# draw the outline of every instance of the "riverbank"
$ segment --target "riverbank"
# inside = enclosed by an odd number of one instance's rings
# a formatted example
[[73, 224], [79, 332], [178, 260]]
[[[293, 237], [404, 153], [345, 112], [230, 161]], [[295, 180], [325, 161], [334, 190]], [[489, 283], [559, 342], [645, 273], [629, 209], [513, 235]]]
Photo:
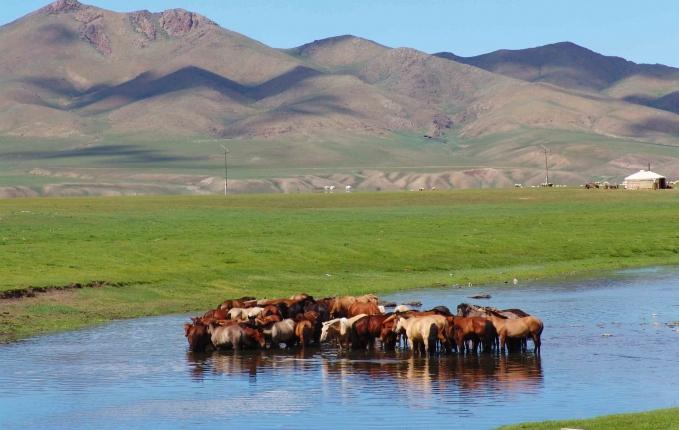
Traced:
[[[679, 263], [676, 227], [679, 192], [626, 192], [622, 190], [503, 189], [423, 192], [273, 195], [139, 197], [0, 200], [0, 291], [37, 288], [35, 297], [0, 299], [0, 341], [8, 341], [46, 332], [73, 329], [120, 318], [194, 311], [211, 307], [226, 298], [245, 294], [266, 297], [286, 295], [301, 291], [320, 296], [372, 292], [380, 294], [421, 287], [491, 283], [525, 282], [529, 280], [575, 276], [595, 277], [620, 268]], [[97, 288], [49, 288], [95, 284]]]
[[564, 428], [571, 428], [593, 430], [617, 430], [621, 429], [630, 430], [666, 430], [679, 429], [679, 408], [673, 408], [671, 409], [663, 409], [641, 413], [621, 414], [599, 417], [591, 419], [581, 420], [548, 421], [536, 423], [527, 423], [516, 425], [500, 427], [500, 430], [550, 430]]

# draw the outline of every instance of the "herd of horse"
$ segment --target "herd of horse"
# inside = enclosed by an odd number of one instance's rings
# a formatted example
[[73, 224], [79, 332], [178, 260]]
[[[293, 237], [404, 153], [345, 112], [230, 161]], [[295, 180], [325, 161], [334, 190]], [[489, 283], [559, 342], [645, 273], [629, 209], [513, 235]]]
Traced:
[[298, 294], [288, 298], [256, 300], [253, 296], [227, 300], [183, 326], [190, 350], [196, 352], [211, 350], [286, 347], [317, 345], [334, 342], [341, 349], [358, 350], [375, 347], [377, 340], [384, 351], [393, 351], [398, 347], [409, 348], [414, 354], [427, 355], [435, 353], [466, 353], [517, 352], [527, 350], [527, 340], [531, 340], [536, 354], [540, 353], [543, 324], [540, 319], [519, 309], [499, 309], [463, 303], [457, 306], [455, 315], [445, 305], [422, 311], [403, 305], [396, 306], [393, 312], [386, 312], [376, 295], [344, 296], [315, 299], [307, 294]]

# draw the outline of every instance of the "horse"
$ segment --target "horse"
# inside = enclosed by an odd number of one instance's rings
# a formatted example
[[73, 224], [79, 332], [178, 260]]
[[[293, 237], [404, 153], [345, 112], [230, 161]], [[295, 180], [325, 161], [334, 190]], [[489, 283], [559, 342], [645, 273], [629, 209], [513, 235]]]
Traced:
[[378, 305], [372, 302], [365, 303], [361, 302], [355, 302], [348, 308], [347, 313], [348, 318], [361, 314], [374, 315], [378, 315], [382, 314], [381, 310], [379, 309]]
[[295, 321], [289, 318], [278, 322], [276, 322], [264, 328], [263, 332], [266, 338], [270, 339], [270, 346], [274, 345], [278, 346], [282, 343], [285, 343], [286, 347], [290, 347], [295, 345], [297, 341], [295, 333]]
[[320, 342], [325, 342], [330, 340], [337, 339], [340, 347], [341, 348], [348, 346], [349, 337], [351, 328], [355, 322], [367, 316], [364, 313], [350, 318], [336, 318], [332, 320], [324, 322], [323, 323]]
[[312, 323], [307, 320], [301, 320], [296, 323], [295, 328], [295, 335], [299, 341], [303, 348], [308, 346], [313, 337], [313, 330]]
[[492, 313], [498, 314], [500, 316], [505, 318], [514, 319], [530, 316], [530, 315], [522, 310], [513, 308], [511, 309], [500, 310], [493, 307], [487, 307], [464, 303], [462, 303], [457, 306], [457, 315], [465, 317], [488, 317]]
[[265, 346], [265, 338], [259, 330], [244, 324], [234, 324], [222, 325], [214, 320], [208, 327], [208, 331], [211, 336], [211, 343], [218, 349], [225, 349], [230, 348], [237, 350], [244, 348], [254, 347], [258, 346], [262, 348]]
[[248, 319], [248, 310], [245, 308], [233, 308], [228, 311], [227, 319], [247, 321]]
[[298, 314], [295, 318], [296, 323], [305, 320], [310, 322], [312, 327], [312, 338], [316, 344], [320, 343], [320, 339], [322, 327], [323, 317], [318, 312], [314, 311], [307, 311], [302, 314]]
[[259, 327], [264, 327], [274, 323], [282, 321], [283, 319], [280, 315], [276, 314], [272, 314], [265, 317], [259, 316], [261, 317], [256, 318], [254, 322]]
[[440, 315], [447, 316], [448, 316], [452, 315], [448, 307], [440, 305], [431, 309], [430, 311], [432, 311]]
[[312, 297], [308, 297], [288, 304], [288, 318], [294, 318], [298, 314], [304, 312], [305, 306], [309, 303], [315, 303]]
[[530, 316], [517, 319], [505, 319], [498, 332], [500, 340], [500, 350], [504, 351], [507, 339], [510, 338], [525, 338], [529, 335], [532, 339], [534, 344], [534, 353], [539, 354], [541, 346], [541, 335], [544, 328], [542, 321], [535, 317]]
[[351, 349], [364, 349], [367, 345], [370, 349], [374, 349], [375, 339], [381, 336], [382, 332], [382, 323], [389, 317], [386, 315], [370, 315], [365, 318], [360, 319], [352, 325], [350, 333]]
[[216, 308], [218, 309], [214, 309], [210, 310], [203, 314], [204, 315], [200, 318], [204, 321], [208, 321], [211, 319], [223, 320], [228, 318], [228, 311], [220, 308]]
[[271, 315], [279, 315], [280, 317], [280, 310], [278, 306], [276, 305], [265, 305], [262, 310], [259, 316], [262, 318], [265, 318]]
[[304, 293], [299, 293], [301, 294], [296, 294], [290, 297], [289, 299], [295, 301], [300, 301], [308, 299], [311, 299], [313, 302], [313, 297], [308, 294]]
[[242, 307], [242, 303], [240, 301], [233, 299], [228, 299], [218, 305], [218, 308], [227, 311], [235, 307]]
[[451, 327], [447, 333], [447, 336], [450, 340], [455, 342], [460, 353], [465, 352], [465, 345], [466, 341], [472, 341], [472, 351], [476, 354], [481, 343], [484, 352], [491, 352], [494, 342], [497, 337], [497, 332], [492, 322], [485, 318], [481, 317], [455, 317], [451, 316], [447, 318]]
[[407, 338], [413, 353], [418, 352], [422, 354], [428, 355], [430, 351], [434, 351], [436, 347], [436, 342], [439, 337], [438, 325], [433, 316], [426, 316], [425, 317], [405, 318], [397, 317], [395, 327], [392, 329], [396, 332], [404, 332]]
[[395, 350], [396, 345], [398, 342], [399, 338], [398, 334], [394, 331], [394, 327], [396, 322], [396, 314], [389, 315], [385, 315], [385, 318], [382, 323], [379, 337], [382, 345], [383, 350], [387, 351], [391, 351]]
[[365, 295], [356, 297], [354, 296], [343, 296], [337, 297], [333, 300], [332, 305], [330, 309], [330, 318], [350, 317], [348, 314], [350, 306], [355, 303], [373, 303], [376, 307], [379, 301], [378, 297], [372, 294], [367, 294]]
[[210, 335], [208, 331], [208, 325], [204, 324], [200, 319], [196, 319], [192, 324], [188, 323], [184, 324], [185, 336], [189, 345], [189, 349], [194, 352], [203, 352], [207, 349], [212, 346]]

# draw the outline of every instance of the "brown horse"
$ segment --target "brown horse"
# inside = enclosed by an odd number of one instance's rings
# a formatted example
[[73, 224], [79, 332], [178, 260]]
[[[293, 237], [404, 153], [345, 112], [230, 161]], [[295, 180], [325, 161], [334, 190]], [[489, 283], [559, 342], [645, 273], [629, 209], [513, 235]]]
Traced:
[[267, 317], [271, 315], [277, 315], [281, 316], [280, 310], [278, 306], [276, 305], [266, 305], [265, 307], [264, 305], [262, 312], [260, 313], [260, 317], [263, 318]]
[[532, 338], [534, 345], [534, 351], [536, 354], [540, 354], [541, 342], [541, 335], [544, 328], [542, 321], [535, 317], [531, 316], [517, 319], [505, 319], [498, 333], [499, 334], [501, 351], [504, 351], [507, 339], [516, 338], [525, 338], [529, 336]]
[[352, 349], [365, 349], [367, 345], [370, 349], [374, 349], [375, 339], [381, 336], [383, 327], [382, 324], [388, 317], [387, 315], [370, 315], [367, 317], [359, 320], [351, 326], [350, 337], [351, 345]]
[[450, 327], [447, 333], [447, 337], [456, 344], [460, 353], [465, 352], [466, 346], [466, 341], [472, 341], [472, 346], [471, 351], [475, 353], [478, 351], [479, 345], [483, 345], [483, 352], [491, 352], [497, 333], [492, 323], [485, 318], [479, 317], [452, 317], [447, 317]]
[[368, 294], [356, 297], [354, 296], [341, 296], [337, 297], [332, 300], [332, 305], [330, 308], [330, 317], [333, 318], [349, 317], [349, 307], [355, 303], [371, 303], [377, 306], [379, 301], [378, 297], [372, 294]]
[[396, 317], [393, 313], [392, 315], [386, 315], [381, 327], [379, 338], [382, 345], [382, 348], [386, 351], [391, 351], [395, 350], [396, 345], [398, 342], [398, 338], [397, 333], [393, 330], [396, 323]]
[[203, 352], [212, 346], [210, 335], [208, 332], [208, 325], [204, 324], [200, 319], [196, 319], [192, 324], [184, 324], [185, 336], [189, 345], [189, 349], [194, 352]]
[[308, 346], [311, 341], [313, 337], [313, 330], [312, 323], [307, 320], [301, 320], [296, 323], [295, 328], [295, 335], [299, 340], [303, 348], [304, 347]]
[[372, 315], [378, 315], [382, 314], [377, 304], [371, 302], [369, 303], [355, 302], [348, 308], [347, 315], [348, 318], [361, 314]]
[[297, 314], [294, 321], [299, 322], [305, 320], [310, 322], [312, 326], [312, 338], [316, 344], [320, 344], [320, 338], [322, 327], [323, 317], [319, 312], [313, 311], [307, 311], [302, 314]]

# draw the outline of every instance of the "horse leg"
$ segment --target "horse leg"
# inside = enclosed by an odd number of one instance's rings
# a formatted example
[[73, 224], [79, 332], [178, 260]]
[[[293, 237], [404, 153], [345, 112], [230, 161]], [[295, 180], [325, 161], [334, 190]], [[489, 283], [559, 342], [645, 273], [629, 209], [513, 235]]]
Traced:
[[500, 334], [500, 353], [504, 354], [506, 343], [506, 337], [503, 333], [501, 336]]
[[536, 333], [531, 335], [534, 343], [534, 353], [539, 355], [540, 353], [541, 342], [540, 335]]

